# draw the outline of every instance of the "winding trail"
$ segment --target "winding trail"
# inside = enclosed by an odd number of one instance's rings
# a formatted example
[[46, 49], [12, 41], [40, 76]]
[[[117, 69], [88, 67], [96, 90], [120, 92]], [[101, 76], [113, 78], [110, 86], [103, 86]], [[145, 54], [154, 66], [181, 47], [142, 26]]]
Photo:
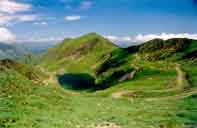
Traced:
[[172, 90], [167, 90], [170, 91], [177, 91], [181, 93], [179, 94], [170, 96], [155, 98], [148, 98], [144, 100], [148, 101], [164, 100], [175, 99], [183, 99], [193, 95], [197, 94], [197, 88], [191, 88], [186, 76], [187, 76], [186, 74], [181, 68], [180, 64], [176, 64], [175, 69], [177, 73], [176, 82], [176, 84], [171, 87], [173, 87]]
[[186, 77], [186, 73], [182, 70], [180, 64], [176, 64], [175, 68], [177, 73], [176, 83], [176, 87], [175, 88], [179, 90], [184, 90], [190, 87], [189, 83]]
[[57, 78], [55, 78], [56, 74], [55, 72], [49, 72], [43, 71], [48, 75], [48, 79], [46, 79], [42, 82], [46, 85], [50, 84], [54, 84], [57, 85], [58, 83]]
[[197, 95], [197, 88], [191, 88], [193, 89], [180, 93], [182, 94], [179, 94], [171, 96], [162, 97], [154, 98], [146, 98], [145, 101], [151, 101], [166, 100], [171, 100], [169, 99], [177, 100], [182, 99], [195, 95]]
[[[154, 90], [147, 93], [164, 93], [176, 91], [181, 93], [178, 93], [180, 94], [169, 96], [152, 98], [148, 97], [150, 98], [145, 98], [145, 100], [150, 101], [160, 100], [175, 99], [180, 99], [185, 98], [191, 96], [195, 94], [197, 94], [197, 88], [191, 88], [187, 79], [186, 74], [181, 68], [180, 64], [176, 64], [175, 69], [177, 73], [176, 81], [175, 82], [172, 86], [172, 88], [163, 90], [155, 90], [154, 92]], [[127, 90], [121, 90], [123, 91], [119, 91], [112, 94], [112, 98], [118, 99], [122, 98], [126, 95], [130, 96], [130, 98], [136, 97], [135, 96], [135, 92]]]
[[131, 95], [132, 92], [127, 90], [123, 90], [118, 92], [112, 93], [112, 98], [119, 99], [121, 98], [126, 94], [130, 93]]
[[[135, 68], [132, 72], [127, 74], [120, 79], [119, 82], [122, 82], [126, 80], [133, 79], [137, 73], [140, 69], [139, 67], [135, 67]], [[131, 91], [127, 90], [123, 90], [118, 92], [112, 93], [111, 97], [112, 95], [112, 98], [118, 99], [123, 97], [123, 95], [127, 94], [131, 95], [135, 94]]]

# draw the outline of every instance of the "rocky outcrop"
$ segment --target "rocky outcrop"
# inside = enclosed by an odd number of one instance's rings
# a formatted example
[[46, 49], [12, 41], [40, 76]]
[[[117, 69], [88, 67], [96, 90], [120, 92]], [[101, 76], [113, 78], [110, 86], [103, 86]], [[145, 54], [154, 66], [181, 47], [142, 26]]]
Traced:
[[137, 67], [131, 72], [126, 74], [118, 80], [120, 81], [118, 82], [121, 82], [133, 79], [135, 77], [136, 73], [142, 70], [142, 68]]

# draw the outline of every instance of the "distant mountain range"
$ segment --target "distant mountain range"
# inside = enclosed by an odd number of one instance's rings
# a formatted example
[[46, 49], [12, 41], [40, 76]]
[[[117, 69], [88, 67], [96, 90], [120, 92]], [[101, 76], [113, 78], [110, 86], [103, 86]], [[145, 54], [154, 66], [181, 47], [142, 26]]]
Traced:
[[57, 44], [58, 43], [47, 42], [37, 43], [33, 42], [19, 43], [7, 44], [9, 43], [0, 42], [0, 59], [7, 59], [7, 58], [15, 60], [21, 61], [23, 62], [27, 57], [27, 56], [31, 55], [32, 56], [40, 54], [49, 48], [50, 48]]
[[28, 53], [28, 50], [25, 48], [15, 44], [12, 44], [0, 43], [0, 58], [2, 59], [4, 58], [17, 59], [23, 56], [27, 53]]
[[53, 47], [59, 43], [57, 42], [24, 42], [22, 43], [18, 43], [15, 45], [21, 46], [29, 50], [30, 51], [35, 54], [39, 54], [43, 52], [52, 47]]

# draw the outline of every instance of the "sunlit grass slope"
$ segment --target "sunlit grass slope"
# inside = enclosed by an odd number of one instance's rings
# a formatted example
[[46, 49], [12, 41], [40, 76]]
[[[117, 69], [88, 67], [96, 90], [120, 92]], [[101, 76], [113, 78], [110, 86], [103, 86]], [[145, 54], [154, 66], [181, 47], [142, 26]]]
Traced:
[[[33, 67], [17, 63], [11, 60], [4, 60], [0, 62], [0, 128], [86, 128], [195, 128], [197, 124], [197, 75], [196, 56], [197, 46], [195, 40], [183, 39], [172, 39], [165, 41], [156, 39], [137, 46], [130, 47], [125, 49], [119, 48], [104, 38], [94, 33], [93, 33], [74, 39], [67, 39], [61, 44], [47, 51], [43, 56], [40, 65], [43, 71], [47, 70], [46, 75]], [[79, 80], [77, 84], [84, 87], [84, 79], [75, 78], [81, 76], [88, 76], [88, 80], [95, 81], [94, 89], [90, 91], [89, 87], [87, 90], [68, 91], [53, 81], [58, 80], [58, 76], [63, 74], [70, 75], [68, 78], [72, 76], [74, 81]], [[48, 82], [35, 82], [33, 78], [37, 76], [44, 76], [38, 78]], [[183, 86], [186, 82], [187, 86]]]
[[42, 60], [42, 65], [48, 69], [51, 70], [56, 70], [61, 69], [66, 71], [64, 72], [92, 72], [92, 71], [99, 60], [103, 56], [110, 53], [113, 50], [117, 48], [113, 43], [99, 35], [95, 33], [89, 33], [89, 34], [79, 37], [80, 38], [70, 39], [64, 40], [61, 44], [56, 46], [56, 47], [50, 49], [43, 55]]

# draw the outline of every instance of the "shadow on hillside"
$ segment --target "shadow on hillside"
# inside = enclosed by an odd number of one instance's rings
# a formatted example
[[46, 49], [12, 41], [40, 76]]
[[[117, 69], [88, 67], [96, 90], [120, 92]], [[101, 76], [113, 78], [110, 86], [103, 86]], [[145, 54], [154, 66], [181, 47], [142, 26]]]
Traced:
[[58, 81], [60, 84], [61, 85], [65, 88], [67, 89], [78, 90], [92, 90], [95, 86], [95, 78], [88, 74], [84, 73], [76, 74], [69, 73], [67, 74], [59, 75], [57, 76], [58, 80]]

